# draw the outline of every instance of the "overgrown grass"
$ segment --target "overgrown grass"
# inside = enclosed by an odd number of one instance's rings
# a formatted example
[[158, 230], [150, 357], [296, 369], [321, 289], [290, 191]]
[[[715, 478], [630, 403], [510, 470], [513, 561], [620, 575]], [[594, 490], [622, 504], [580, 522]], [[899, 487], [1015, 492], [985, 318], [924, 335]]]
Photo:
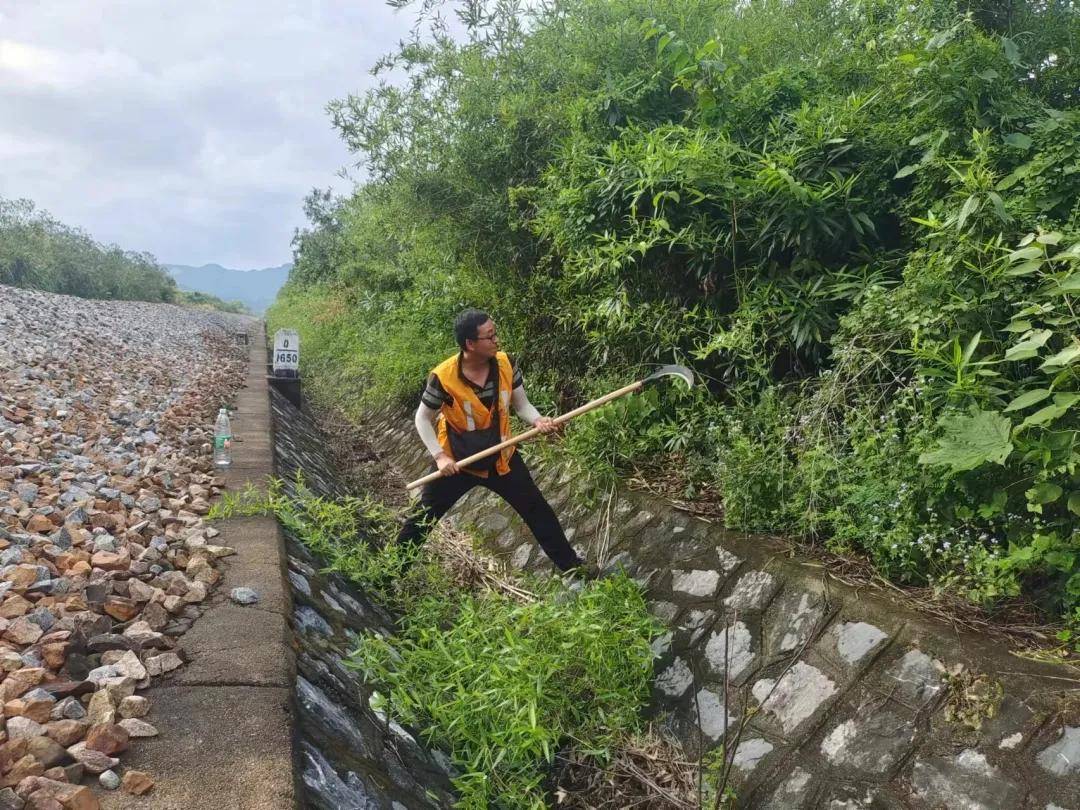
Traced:
[[422, 599], [405, 619], [402, 633], [394, 637], [365, 636], [354, 658], [368, 679], [386, 685], [391, 710], [402, 720], [420, 728], [429, 740], [447, 747], [461, 773], [455, 780], [462, 809], [479, 810], [494, 807], [538, 809], [546, 807], [544, 782], [559, 746], [570, 744], [604, 762], [612, 754], [618, 733], [640, 727], [639, 713], [648, 693], [653, 656], [648, 642], [660, 630], [648, 614], [639, 586], [621, 574], [592, 584], [574, 596], [558, 581], [539, 591], [537, 600], [521, 604], [498, 593], [460, 594], [450, 608], [441, 597]]
[[568, 745], [603, 764], [629, 734], [640, 728], [640, 711], [648, 695], [653, 657], [650, 643], [662, 629], [648, 613], [641, 587], [620, 573], [574, 591], [557, 579], [529, 581], [529, 593], [511, 588], [464, 590], [428, 547], [409, 551], [391, 542], [398, 515], [372, 499], [351, 497], [335, 500], [315, 496], [299, 478], [290, 496], [281, 480], [273, 480], [265, 493], [251, 487], [235, 494], [228, 493], [210, 510], [211, 519], [272, 513], [332, 570], [352, 580], [380, 603], [399, 613], [399, 633], [389, 637], [371, 633], [363, 636], [351, 662], [389, 698], [383, 707], [401, 721], [419, 728], [430, 742], [446, 749], [461, 773], [454, 781], [462, 808], [544, 808], [547, 778], [559, 748]]

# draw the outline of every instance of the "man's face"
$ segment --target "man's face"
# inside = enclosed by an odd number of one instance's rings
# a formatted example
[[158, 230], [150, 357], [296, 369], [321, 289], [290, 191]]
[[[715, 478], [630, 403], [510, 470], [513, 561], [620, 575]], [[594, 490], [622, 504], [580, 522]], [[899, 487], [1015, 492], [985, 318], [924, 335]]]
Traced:
[[498, 338], [494, 322], [489, 319], [477, 328], [477, 338], [467, 340], [466, 344], [470, 351], [478, 357], [489, 359], [495, 356], [499, 348]]

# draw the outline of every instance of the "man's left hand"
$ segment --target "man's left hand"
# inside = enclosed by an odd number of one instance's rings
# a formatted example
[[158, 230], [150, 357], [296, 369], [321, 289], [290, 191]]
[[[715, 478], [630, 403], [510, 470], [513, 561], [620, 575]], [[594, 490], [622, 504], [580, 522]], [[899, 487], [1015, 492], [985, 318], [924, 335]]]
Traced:
[[550, 435], [558, 432], [561, 426], [555, 423], [551, 417], [540, 416], [534, 423], [534, 427], [539, 430], [542, 434]]

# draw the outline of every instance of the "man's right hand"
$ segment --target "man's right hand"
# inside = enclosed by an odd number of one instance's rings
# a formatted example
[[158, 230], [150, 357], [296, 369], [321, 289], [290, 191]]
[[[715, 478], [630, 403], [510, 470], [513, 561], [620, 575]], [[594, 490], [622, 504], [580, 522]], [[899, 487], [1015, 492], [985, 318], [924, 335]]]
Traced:
[[449, 476], [458, 473], [459, 469], [455, 461], [447, 453], [443, 452], [434, 458], [441, 476]]

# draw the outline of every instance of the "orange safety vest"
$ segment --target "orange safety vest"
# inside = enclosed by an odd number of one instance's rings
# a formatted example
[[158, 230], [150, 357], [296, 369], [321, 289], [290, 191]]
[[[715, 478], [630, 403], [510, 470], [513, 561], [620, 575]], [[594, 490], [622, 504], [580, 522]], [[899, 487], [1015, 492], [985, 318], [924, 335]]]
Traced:
[[[491, 427], [492, 411], [498, 403], [499, 431], [502, 440], [510, 438], [510, 405], [513, 381], [513, 368], [507, 355], [501, 351], [496, 354], [498, 373], [497, 398], [490, 410], [483, 405], [473, 387], [462, 375], [460, 369], [460, 355], [452, 356], [431, 370], [437, 377], [444, 391], [454, 399], [451, 405], [442, 404], [438, 423], [438, 439], [443, 449], [450, 457], [454, 458], [447, 430], [453, 430], [459, 433], [475, 430], [483, 430]], [[512, 446], [501, 450], [495, 468], [500, 476], [509, 472], [509, 462], [516, 448]], [[463, 471], [481, 477], [487, 477], [487, 471], [474, 471], [466, 467]]]

